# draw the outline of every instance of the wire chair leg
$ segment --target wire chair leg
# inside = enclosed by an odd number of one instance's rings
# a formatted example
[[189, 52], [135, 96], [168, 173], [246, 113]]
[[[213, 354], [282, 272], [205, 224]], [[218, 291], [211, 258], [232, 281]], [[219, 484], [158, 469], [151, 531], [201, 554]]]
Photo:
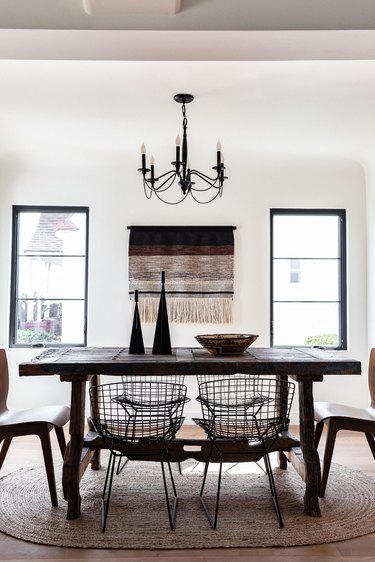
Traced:
[[169, 461], [169, 459], [167, 454], [166, 452], [167, 463], [169, 472], [172, 485], [173, 491], [174, 496], [177, 497], [177, 492], [176, 490], [175, 483], [172, 471], [171, 465]]
[[[119, 475], [122, 471], [129, 461], [129, 460], [126, 456], [121, 454], [119, 457], [118, 463], [116, 471], [116, 475]], [[121, 462], [124, 456], [125, 458], [125, 459], [121, 465]]]
[[221, 488], [222, 472], [223, 458], [223, 454], [218, 448], [219, 454], [220, 452], [219, 470], [217, 487], [215, 508], [213, 517], [208, 508], [207, 504], [203, 496], [204, 488], [205, 484], [210, 460], [213, 446], [212, 444], [208, 460], [205, 467], [204, 480], [202, 484], [200, 495], [200, 499], [201, 503], [211, 527], [215, 530], [217, 527], [218, 514]]
[[280, 528], [284, 527], [280, 508], [274, 479], [271, 465], [268, 451], [264, 445], [264, 459], [265, 465], [270, 487], [273, 502], [276, 514], [279, 524]]
[[[177, 496], [175, 484], [168, 455], [166, 451], [162, 451], [160, 462], [162, 471], [163, 481], [167, 506], [170, 529], [173, 530], [175, 529], [175, 524], [177, 508], [178, 497]], [[173, 501], [172, 506], [169, 496], [166, 475], [165, 471], [164, 462], [167, 462], [170, 477], [172, 485], [173, 493]]]
[[115, 452], [111, 451], [108, 465], [104, 487], [101, 500], [101, 528], [103, 533], [105, 532], [108, 513], [110, 499], [115, 465], [117, 456]]
[[213, 442], [211, 442], [211, 446], [209, 452], [208, 458], [205, 464], [202, 483], [200, 493], [200, 497], [203, 495], [206, 479], [210, 461], [212, 455], [213, 447]]

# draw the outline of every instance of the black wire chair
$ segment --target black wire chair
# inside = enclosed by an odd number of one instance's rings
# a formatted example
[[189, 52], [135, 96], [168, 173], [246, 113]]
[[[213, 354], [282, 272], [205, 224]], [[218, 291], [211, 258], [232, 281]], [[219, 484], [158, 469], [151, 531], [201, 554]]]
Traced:
[[[193, 419], [199, 426], [203, 428], [211, 442], [210, 452], [205, 466], [200, 494], [200, 500], [212, 528], [216, 530], [217, 524], [221, 488], [222, 470], [225, 455], [234, 451], [227, 452], [225, 445], [229, 441], [247, 441], [250, 446], [259, 446], [263, 457], [275, 510], [280, 527], [283, 528], [283, 523], [269, 456], [269, 452], [280, 432], [288, 428], [289, 422], [289, 415], [294, 392], [294, 384], [287, 381], [274, 378], [266, 378], [250, 375], [237, 375], [233, 377], [206, 381], [199, 384], [199, 395], [197, 399], [201, 404], [203, 419]], [[209, 467], [214, 449], [218, 452], [219, 466], [216, 500], [213, 516], [210, 512], [203, 496]], [[245, 451], [243, 460], [251, 460], [251, 451]]]
[[[92, 422], [97, 433], [102, 436], [110, 452], [101, 505], [101, 521], [102, 531], [105, 532], [115, 466], [122, 455], [128, 454], [133, 458], [157, 457], [160, 461], [167, 506], [170, 528], [174, 530], [177, 506], [177, 496], [175, 484], [168, 456], [168, 447], [182, 425], [184, 420], [183, 415], [184, 404], [189, 400], [186, 396], [187, 389], [186, 385], [160, 382], [138, 381], [116, 383], [94, 386], [90, 388], [90, 397], [93, 411]], [[173, 494], [173, 502], [170, 501], [164, 463], [167, 463]]]
[[[173, 374], [169, 375], [143, 375], [139, 376], [135, 375], [125, 375], [121, 377], [122, 381], [126, 383], [133, 382], [160, 382], [178, 384], [184, 384], [185, 375], [180, 375]], [[118, 475], [120, 474], [127, 464], [129, 460], [126, 456], [120, 455], [117, 466], [116, 473]], [[177, 465], [180, 476], [182, 473], [181, 463], [177, 461]]]

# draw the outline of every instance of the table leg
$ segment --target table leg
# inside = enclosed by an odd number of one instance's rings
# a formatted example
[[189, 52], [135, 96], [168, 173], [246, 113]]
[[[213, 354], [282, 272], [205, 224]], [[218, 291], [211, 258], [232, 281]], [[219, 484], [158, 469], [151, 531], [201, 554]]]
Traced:
[[299, 382], [299, 404], [300, 426], [300, 441], [303, 454], [303, 460], [305, 467], [305, 477], [306, 487], [304, 499], [304, 510], [306, 514], [315, 517], [321, 517], [318, 497], [320, 486], [321, 473], [320, 472], [320, 460], [314, 446], [314, 419], [313, 396], [313, 381], [307, 379]]
[[[101, 453], [100, 449], [96, 449], [93, 453], [91, 460], [91, 466], [92, 470], [100, 470], [100, 461]], [[100, 384], [100, 375], [94, 375], [91, 379], [89, 384], [90, 388], [94, 387]], [[89, 429], [93, 430], [95, 429], [92, 423], [93, 409], [91, 401], [90, 402], [90, 418], [88, 419], [88, 423]], [[91, 400], [95, 400], [97, 403], [97, 391], [91, 396]]]
[[63, 491], [68, 503], [67, 519], [74, 519], [80, 516], [81, 497], [79, 489], [81, 457], [84, 439], [84, 425], [85, 401], [86, 381], [78, 380], [71, 381], [71, 410], [69, 431], [70, 435], [70, 442], [68, 443], [64, 459], [62, 481], [63, 479]]

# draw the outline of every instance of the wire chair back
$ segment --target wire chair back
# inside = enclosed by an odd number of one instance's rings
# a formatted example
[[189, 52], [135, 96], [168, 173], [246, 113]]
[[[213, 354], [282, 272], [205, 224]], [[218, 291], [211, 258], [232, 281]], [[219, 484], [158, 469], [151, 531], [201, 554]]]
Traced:
[[93, 412], [92, 422], [96, 430], [105, 440], [113, 445], [114, 442], [143, 442], [168, 441], [173, 438], [184, 422], [183, 413], [184, 404], [189, 400], [186, 396], [186, 385], [160, 382], [135, 380], [131, 382], [112, 383], [90, 387], [90, 396]]
[[287, 381], [274, 378], [266, 378], [253, 375], [237, 375], [230, 378], [218, 378], [204, 382], [199, 385], [199, 395], [197, 399], [201, 404], [203, 417], [202, 425], [210, 438], [217, 439], [246, 439], [250, 441], [263, 441], [274, 438], [289, 425], [289, 415], [294, 393], [294, 384]]

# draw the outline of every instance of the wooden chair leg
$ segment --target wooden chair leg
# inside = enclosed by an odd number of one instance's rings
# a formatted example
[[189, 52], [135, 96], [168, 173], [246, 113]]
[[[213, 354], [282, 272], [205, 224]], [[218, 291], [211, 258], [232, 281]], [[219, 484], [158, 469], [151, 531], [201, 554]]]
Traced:
[[322, 421], [321, 421], [316, 424], [315, 431], [314, 444], [315, 450], [317, 450], [319, 445], [320, 440], [324, 426], [324, 422]]
[[52, 453], [49, 429], [47, 425], [37, 433], [41, 441], [45, 466], [47, 477], [51, 500], [53, 506], [57, 506], [58, 504], [56, 486]]
[[10, 438], [4, 438], [2, 447], [0, 453], [0, 470], [2, 466], [6, 456], [8, 450], [12, 440], [12, 437], [8, 437]]
[[[375, 460], [375, 442], [373, 434], [365, 433], [366, 437], [367, 440], [373, 455], [373, 456]], [[1, 464], [0, 466], [1, 468]]]
[[331, 464], [332, 458], [336, 437], [336, 435], [340, 428], [335, 425], [330, 419], [327, 423], [327, 437], [325, 447], [323, 462], [323, 469], [322, 474], [320, 491], [319, 495], [322, 499], [324, 497]]
[[66, 442], [64, 433], [63, 428], [59, 427], [56, 426], [55, 429], [56, 434], [60, 449], [63, 459], [65, 454], [66, 448]]

